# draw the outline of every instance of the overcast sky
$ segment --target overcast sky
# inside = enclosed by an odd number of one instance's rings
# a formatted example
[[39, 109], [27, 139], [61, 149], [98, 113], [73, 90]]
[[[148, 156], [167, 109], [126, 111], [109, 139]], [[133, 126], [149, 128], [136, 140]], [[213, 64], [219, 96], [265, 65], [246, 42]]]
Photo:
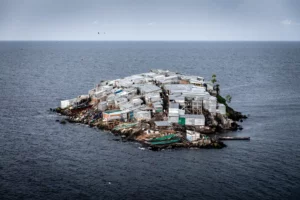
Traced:
[[300, 40], [300, 0], [0, 0], [0, 40]]

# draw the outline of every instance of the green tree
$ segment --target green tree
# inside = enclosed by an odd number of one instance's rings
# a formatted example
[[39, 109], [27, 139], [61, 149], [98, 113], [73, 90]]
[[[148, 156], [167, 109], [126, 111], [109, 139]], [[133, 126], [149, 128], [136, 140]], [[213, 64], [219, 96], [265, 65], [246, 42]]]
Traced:
[[232, 99], [233, 98], [229, 95], [228, 94], [225, 98], [227, 103], [230, 103]]
[[214, 73], [212, 76], [211, 82], [214, 84], [216, 81], [217, 83], [216, 75]]

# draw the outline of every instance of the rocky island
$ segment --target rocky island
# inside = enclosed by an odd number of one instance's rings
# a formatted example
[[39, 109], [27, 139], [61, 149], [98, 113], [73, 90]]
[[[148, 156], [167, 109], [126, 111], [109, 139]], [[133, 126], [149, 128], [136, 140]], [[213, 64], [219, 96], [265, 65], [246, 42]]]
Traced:
[[155, 150], [166, 148], [184, 147], [188, 148], [192, 147], [201, 148], [221, 148], [226, 145], [220, 141], [219, 133], [225, 130], [234, 130], [243, 129], [237, 123], [247, 117], [239, 112], [234, 111], [227, 103], [232, 97], [223, 98], [219, 93], [219, 86], [216, 82], [216, 77], [214, 74], [211, 80], [205, 81], [203, 77], [197, 76], [191, 76], [165, 70], [156, 69], [149, 72], [130, 76], [121, 79], [101, 81], [97, 86], [89, 91], [87, 95], [81, 95], [75, 98], [61, 101], [60, 107], [52, 110], [68, 117], [60, 123], [83, 123], [104, 130], [109, 130], [113, 133], [121, 136], [122, 141], [134, 140], [140, 142], [150, 149]]

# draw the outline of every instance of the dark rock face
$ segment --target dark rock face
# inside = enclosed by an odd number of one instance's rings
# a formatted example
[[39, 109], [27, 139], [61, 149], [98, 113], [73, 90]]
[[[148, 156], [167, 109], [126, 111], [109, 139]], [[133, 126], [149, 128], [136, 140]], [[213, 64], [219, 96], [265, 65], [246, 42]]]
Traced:
[[218, 124], [218, 126], [216, 128], [216, 132], [222, 132], [224, 130], [224, 126], [222, 124]]
[[233, 120], [236, 121], [238, 121], [242, 119], [246, 119], [247, 117], [248, 116], [244, 115], [240, 112], [235, 111], [235, 110], [228, 106], [226, 106], [226, 112], [228, 113], [228, 117]]
[[226, 107], [226, 111], [228, 115], [228, 118], [232, 119], [234, 121], [239, 121], [243, 119], [246, 119], [247, 117], [248, 116], [244, 115], [240, 112], [235, 111], [233, 108], [229, 107], [225, 99], [221, 95], [217, 95], [217, 99], [218, 103], [221, 103], [225, 105]]
[[238, 126], [239, 126], [236, 122], [232, 122], [231, 125], [231, 129], [235, 131], [238, 130]]

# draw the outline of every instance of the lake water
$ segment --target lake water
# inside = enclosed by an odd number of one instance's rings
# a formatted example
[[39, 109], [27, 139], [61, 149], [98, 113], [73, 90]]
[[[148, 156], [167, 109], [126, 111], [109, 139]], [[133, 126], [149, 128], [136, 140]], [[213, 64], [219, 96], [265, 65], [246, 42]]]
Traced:
[[[300, 197], [300, 88], [300, 42], [295, 42], [0, 42], [0, 199], [227, 199], [296, 199]], [[230, 94], [232, 98], [231, 107], [250, 116], [242, 125], [245, 129], [228, 135], [250, 136], [252, 141], [227, 141], [227, 147], [220, 150], [210, 149], [190, 150], [186, 149], [155, 152], [141, 149], [139, 143], [114, 141], [115, 135], [82, 125], [68, 124], [62, 125], [54, 121], [61, 118], [47, 110], [58, 106], [61, 100], [72, 98], [85, 93], [101, 80], [113, 79], [148, 71], [153, 68], [161, 68], [192, 75], [199, 75], [208, 79], [216, 73], [222, 95]]]

